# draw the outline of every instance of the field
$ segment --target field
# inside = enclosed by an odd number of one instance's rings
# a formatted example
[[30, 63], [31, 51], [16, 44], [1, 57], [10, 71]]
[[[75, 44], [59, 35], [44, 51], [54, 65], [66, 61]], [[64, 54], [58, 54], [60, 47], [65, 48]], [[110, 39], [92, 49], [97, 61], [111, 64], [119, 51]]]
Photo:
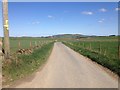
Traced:
[[[120, 75], [120, 62], [118, 56], [119, 51], [118, 50], [118, 38], [116, 37], [90, 37], [77, 39], [73, 38], [56, 38], [52, 39], [48, 38], [38, 38], [26, 37], [23, 37], [19, 38], [10, 38], [11, 59], [11, 62], [9, 63], [5, 61], [3, 61], [3, 68], [2, 66], [3, 72], [3, 84], [8, 84], [11, 82], [20, 78], [22, 78], [32, 73], [45, 63], [51, 52], [55, 41], [62, 42], [69, 47], [83, 55], [100, 64], [108, 68], [118, 75]], [[32, 50], [32, 53], [27, 53], [29, 54], [24, 53], [19, 54], [16, 52], [20, 49], [25, 49]]]
[[118, 44], [117, 37], [98, 37], [94, 38], [85, 38], [87, 39], [83, 38], [85, 39], [70, 41], [71, 40], [63, 42], [65, 44], [71, 48], [87, 57], [92, 59], [94, 61], [110, 69], [114, 72], [118, 74], [119, 76], [120, 74], [120, 62], [118, 56], [119, 55], [118, 52], [119, 54], [118, 47], [119, 45]]
[[106, 41], [81, 41], [83, 42], [79, 41], [81, 42], [75, 41], [77, 42], [71, 42], [71, 44], [75, 44], [73, 45], [78, 46], [87, 50], [89, 50], [93, 52], [95, 52], [99, 54], [101, 54], [109, 58], [116, 59], [118, 58], [118, 42], [113, 41], [115, 42]]
[[[2, 65], [3, 74], [2, 72], [3, 76], [3, 83], [4, 85], [8, 84], [13, 81], [24, 77], [27, 76], [27, 75], [32, 73], [45, 63], [51, 52], [53, 47], [54, 41], [49, 39], [37, 38], [10, 38], [10, 42], [11, 56], [10, 62], [3, 61], [3, 67]], [[17, 49], [23, 49], [23, 48], [25, 49], [32, 50], [32, 53], [27, 54], [21, 53], [22, 54], [15, 53], [19, 50]], [[19, 45], [19, 40], [21, 43], [21, 45]], [[30, 43], [31, 41], [31, 45]]]
[[11, 54], [15, 53], [18, 49], [26, 49], [31, 48], [35, 46], [39, 45], [43, 46], [42, 45], [51, 41], [54, 41], [50, 39], [40, 38], [26, 37], [21, 37], [19, 38], [10, 38], [10, 46]]

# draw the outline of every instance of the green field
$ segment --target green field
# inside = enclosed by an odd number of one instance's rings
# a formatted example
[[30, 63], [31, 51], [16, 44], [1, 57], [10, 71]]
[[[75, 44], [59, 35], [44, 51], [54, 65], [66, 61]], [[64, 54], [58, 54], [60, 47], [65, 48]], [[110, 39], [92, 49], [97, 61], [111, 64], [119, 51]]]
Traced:
[[[22, 48], [23, 49], [27, 49], [33, 47], [37, 45], [41, 45], [48, 42], [52, 41], [54, 41], [50, 39], [40, 38], [26, 37], [22, 37], [18, 38], [10, 38], [10, 46], [11, 54], [15, 53], [17, 50]], [[31, 46], [30, 44], [31, 42]], [[20, 44], [19, 45], [19, 43], [20, 43]]]
[[[4, 85], [8, 84], [13, 81], [24, 77], [27, 76], [27, 75], [32, 73], [44, 64], [49, 56], [52, 50], [54, 42], [53, 40], [41, 38], [10, 38], [10, 43], [11, 53], [14, 53], [16, 54], [11, 54], [10, 61], [11, 62], [7, 62], [7, 60], [4, 60], [3, 62], [2, 71], [3, 69], [2, 75], [3, 73], [3, 80], [4, 78], [3, 83]], [[32, 48], [33, 50], [34, 51], [30, 54], [20, 54], [15, 53], [18, 49], [19, 49], [18, 44], [19, 40], [22, 44], [21, 46], [22, 50], [24, 47], [24, 49], [28, 48], [26, 49]], [[37, 45], [39, 47], [35, 48], [34, 49], [33, 47], [37, 46], [35, 42], [37, 42]], [[31, 41], [32, 43], [32, 47], [29, 46]]]
[[118, 52], [119, 54], [118, 47], [119, 45], [118, 44], [117, 37], [111, 37], [113, 38], [109, 37], [111, 38], [107, 37], [99, 37], [95, 38], [89, 38], [85, 39], [85, 38], [81, 40], [68, 41], [64, 41], [63, 43], [71, 48], [87, 57], [92, 59], [94, 61], [110, 69], [114, 72], [118, 74], [119, 76], [120, 74], [120, 61], [118, 57]]
[[109, 58], [116, 59], [118, 59], [118, 42], [114, 41], [113, 42], [107, 41], [78, 41], [74, 42], [69, 42], [75, 45], [76, 46], [83, 48], [87, 50], [87, 49], [93, 52], [95, 52], [103, 55]]
[[[33, 72], [45, 63], [52, 50], [53, 46], [53, 45], [55, 41], [62, 42], [69, 47], [83, 55], [100, 64], [108, 68], [117, 74], [120, 75], [120, 61], [118, 57], [118, 41], [117, 37], [90, 37], [77, 39], [73, 38], [52, 38], [54, 39], [46, 38], [42, 38], [23, 37], [19, 38], [10, 38], [11, 59], [11, 62], [9, 63], [5, 63], [7, 62], [3, 61], [3, 69], [2, 67], [3, 73], [3, 79], [5, 79], [5, 83], [4, 81], [3, 84], [7, 84], [16, 80], [20, 78], [22, 78]], [[32, 53], [27, 55], [23, 54], [17, 54], [16, 51], [21, 48], [28, 49], [35, 47], [37, 44], [38, 48], [33, 49], [33, 51]], [[19, 47], [19, 43], [20, 41], [21, 45]], [[31, 46], [30, 44], [31, 41]], [[14, 53], [16, 54], [13, 54]]]
[[[109, 58], [116, 59], [118, 59], [118, 37], [109, 37], [105, 36], [107, 37], [96, 37], [80, 38], [79, 40], [73, 39], [71, 39], [69, 38], [65, 40], [71, 43], [75, 43], [73, 44], [82, 48], [87, 49], [93, 52], [96, 52], [105, 56]], [[45, 43], [52, 41], [56, 40], [55, 39], [43, 38], [38, 38], [26, 37], [22, 37], [20, 38], [10, 38], [10, 44], [11, 54], [16, 52], [17, 50], [23, 48], [21, 49], [25, 49], [33, 47], [37, 45], [43, 45]], [[62, 39], [56, 38], [57, 40], [62, 42], [63, 41], [66, 39]], [[20, 45], [19, 47], [19, 43], [20, 41]], [[31, 42], [31, 46], [30, 44]]]

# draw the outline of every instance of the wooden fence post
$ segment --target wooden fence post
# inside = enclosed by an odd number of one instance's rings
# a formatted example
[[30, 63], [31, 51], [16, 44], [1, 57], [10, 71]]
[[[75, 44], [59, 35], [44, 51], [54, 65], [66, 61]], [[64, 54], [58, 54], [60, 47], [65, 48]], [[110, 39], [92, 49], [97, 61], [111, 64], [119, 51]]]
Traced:
[[104, 55], [105, 56], [106, 56], [106, 52], [107, 53], [105, 48]]
[[89, 48], [90, 50], [91, 52], [91, 42]]
[[99, 44], [99, 52], [101, 55], [101, 44]]
[[2, 38], [0, 38], [0, 60], [2, 56]]
[[32, 44], [30, 40], [30, 49], [32, 46]]
[[35, 46], [37, 46], [37, 41], [35, 41]]
[[21, 42], [19, 40], [18, 44], [18, 48], [21, 49]]
[[118, 47], [118, 57], [120, 60], [120, 44]]
[[83, 41], [83, 48], [85, 48], [84, 43]]

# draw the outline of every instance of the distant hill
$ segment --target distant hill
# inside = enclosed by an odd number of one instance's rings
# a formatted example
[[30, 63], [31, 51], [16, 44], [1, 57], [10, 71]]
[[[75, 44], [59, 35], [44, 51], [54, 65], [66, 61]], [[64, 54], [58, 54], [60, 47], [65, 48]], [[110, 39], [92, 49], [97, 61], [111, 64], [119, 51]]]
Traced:
[[47, 38], [77, 38], [75, 39], [80, 38], [87, 37], [89, 36], [78, 34], [61, 34], [57, 35], [50, 36]]

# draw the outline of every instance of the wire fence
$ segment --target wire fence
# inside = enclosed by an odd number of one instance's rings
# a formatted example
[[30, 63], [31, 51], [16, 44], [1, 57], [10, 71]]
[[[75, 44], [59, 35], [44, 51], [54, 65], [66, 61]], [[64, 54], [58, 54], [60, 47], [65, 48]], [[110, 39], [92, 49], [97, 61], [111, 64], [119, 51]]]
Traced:
[[52, 40], [46, 40], [36, 39], [32, 38], [31, 40], [31, 38], [23, 39], [19, 38], [21, 39], [11, 39], [10, 42], [10, 48], [11, 54], [13, 54], [19, 51], [20, 50], [29, 50], [33, 49], [37, 47], [39, 47], [39, 48], [48, 43], [52, 42]]
[[119, 53], [119, 47], [118, 42], [109, 42], [105, 41], [107, 42], [101, 42], [103, 41], [99, 42], [95, 41], [89, 42], [82, 41], [80, 42], [68, 42], [71, 44], [79, 47], [90, 51], [93, 52], [100, 54], [101, 54], [110, 58], [117, 59], [118, 59]]

